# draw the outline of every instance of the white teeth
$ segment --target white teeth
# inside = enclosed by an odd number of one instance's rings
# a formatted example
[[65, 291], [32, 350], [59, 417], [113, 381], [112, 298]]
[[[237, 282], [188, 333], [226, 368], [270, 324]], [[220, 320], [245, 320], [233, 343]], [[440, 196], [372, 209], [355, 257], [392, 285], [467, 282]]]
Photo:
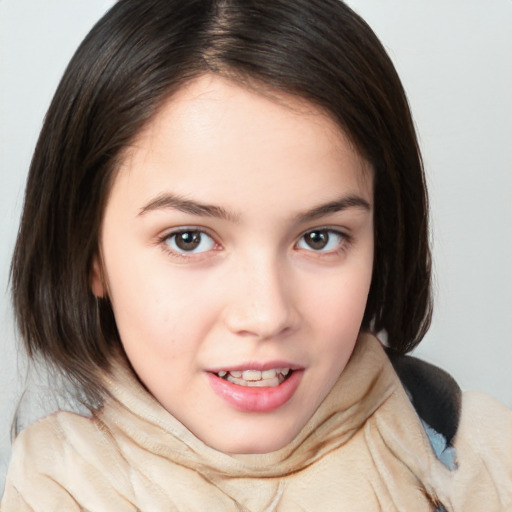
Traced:
[[261, 378], [264, 379], [271, 379], [277, 376], [277, 370], [273, 369], [269, 369], [271, 370], [266, 370], [261, 372]]
[[226, 378], [226, 380], [232, 383], [244, 386], [248, 386], [248, 381], [247, 381], [243, 379], [234, 377], [229, 373]]
[[278, 377], [277, 376], [271, 379], [253, 381], [232, 377], [229, 373], [226, 378], [229, 382], [239, 385], [247, 387], [275, 387], [279, 385], [284, 379], [282, 376]]
[[238, 371], [240, 370], [226, 371], [222, 370], [217, 373], [219, 377], [224, 378], [230, 382], [243, 386], [262, 387], [271, 387], [278, 386], [290, 372], [290, 368], [277, 368], [262, 371], [256, 370], [252, 370]]
[[282, 381], [277, 377], [275, 377], [271, 379], [268, 379], [247, 383], [247, 386], [254, 387], [275, 387], [279, 385]]
[[247, 381], [260, 381], [262, 377], [262, 373], [261, 371], [253, 370], [247, 370], [242, 373], [242, 378]]

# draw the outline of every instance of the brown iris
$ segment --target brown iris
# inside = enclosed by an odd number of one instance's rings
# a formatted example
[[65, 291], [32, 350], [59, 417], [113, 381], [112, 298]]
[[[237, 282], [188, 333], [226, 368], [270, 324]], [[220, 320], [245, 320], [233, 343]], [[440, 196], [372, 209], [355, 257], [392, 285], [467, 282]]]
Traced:
[[308, 246], [315, 250], [319, 250], [324, 249], [329, 241], [329, 234], [327, 230], [318, 230], [316, 231], [312, 231], [304, 235], [304, 239]]
[[175, 234], [175, 240], [176, 246], [180, 249], [184, 251], [191, 251], [197, 248], [201, 241], [201, 233], [197, 231], [186, 231]]

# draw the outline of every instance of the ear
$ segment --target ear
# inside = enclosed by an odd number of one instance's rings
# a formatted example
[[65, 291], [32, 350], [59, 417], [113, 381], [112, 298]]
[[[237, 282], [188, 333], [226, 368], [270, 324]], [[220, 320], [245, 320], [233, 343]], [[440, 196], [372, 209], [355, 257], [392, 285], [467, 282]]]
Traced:
[[102, 261], [99, 255], [97, 253], [93, 259], [91, 267], [90, 276], [90, 283], [91, 289], [94, 295], [99, 298], [103, 298], [107, 295], [107, 291], [104, 277]]

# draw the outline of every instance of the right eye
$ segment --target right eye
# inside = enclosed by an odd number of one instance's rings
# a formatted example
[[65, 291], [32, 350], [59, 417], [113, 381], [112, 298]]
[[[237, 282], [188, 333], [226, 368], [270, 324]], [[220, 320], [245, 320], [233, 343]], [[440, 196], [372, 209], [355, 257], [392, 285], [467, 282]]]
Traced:
[[321, 229], [316, 229], [308, 231], [302, 236], [297, 244], [297, 248], [322, 253], [333, 252], [340, 249], [346, 241], [347, 237], [337, 230], [331, 229], [323, 228]]
[[215, 241], [208, 235], [204, 232], [196, 229], [188, 229], [170, 233], [164, 237], [164, 243], [173, 251], [180, 254], [193, 253], [202, 253], [211, 250], [215, 247]]

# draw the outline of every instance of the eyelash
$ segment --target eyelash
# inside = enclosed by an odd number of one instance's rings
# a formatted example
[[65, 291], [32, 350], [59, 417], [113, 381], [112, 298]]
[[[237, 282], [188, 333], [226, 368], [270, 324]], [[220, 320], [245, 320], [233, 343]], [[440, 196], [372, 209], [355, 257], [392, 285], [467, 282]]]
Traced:
[[302, 240], [309, 235], [322, 233], [328, 235], [326, 246], [331, 242], [330, 237], [333, 235], [338, 238], [338, 242], [334, 248], [328, 250], [318, 249], [320, 250], [308, 249], [303, 250], [324, 256], [333, 255], [337, 255], [347, 249], [352, 240], [349, 235], [337, 229], [322, 227], [316, 228], [307, 231], [301, 235], [296, 243], [297, 248]]
[[[218, 250], [219, 245], [212, 236], [208, 234], [205, 230], [199, 228], [189, 227], [185, 228], [181, 228], [167, 233], [163, 235], [157, 240], [159, 245], [161, 245], [165, 252], [171, 254], [172, 256], [189, 259], [195, 257], [199, 254], [213, 250]], [[182, 250], [180, 251], [178, 247], [174, 248], [170, 247], [170, 241], [171, 241], [181, 234], [188, 234], [200, 235], [201, 239], [199, 243], [200, 244], [204, 242], [203, 237], [206, 236], [211, 240], [211, 246], [204, 251], [197, 252]], [[176, 245], [175, 241], [173, 245]]]
[[[163, 249], [167, 253], [175, 257], [187, 259], [197, 258], [197, 255], [212, 251], [218, 251], [220, 246], [211, 235], [201, 228], [189, 227], [179, 229], [166, 233], [158, 238], [157, 242]], [[346, 250], [352, 242], [352, 238], [348, 234], [336, 229], [325, 227], [322, 227], [309, 230], [300, 235], [293, 247], [310, 253], [322, 257], [337, 255]], [[209, 238], [211, 246], [204, 250], [199, 252], [187, 251], [176, 247], [176, 242], [174, 242], [175, 248], [170, 247], [170, 241], [181, 234], [187, 234], [187, 233], [201, 236], [199, 244], [204, 243], [203, 235]], [[304, 240], [306, 236], [314, 234], [319, 233], [328, 234], [327, 246], [330, 241], [330, 236], [334, 235], [339, 238], [336, 248], [327, 250], [320, 249], [316, 250], [312, 248], [302, 248], [298, 245]]]

